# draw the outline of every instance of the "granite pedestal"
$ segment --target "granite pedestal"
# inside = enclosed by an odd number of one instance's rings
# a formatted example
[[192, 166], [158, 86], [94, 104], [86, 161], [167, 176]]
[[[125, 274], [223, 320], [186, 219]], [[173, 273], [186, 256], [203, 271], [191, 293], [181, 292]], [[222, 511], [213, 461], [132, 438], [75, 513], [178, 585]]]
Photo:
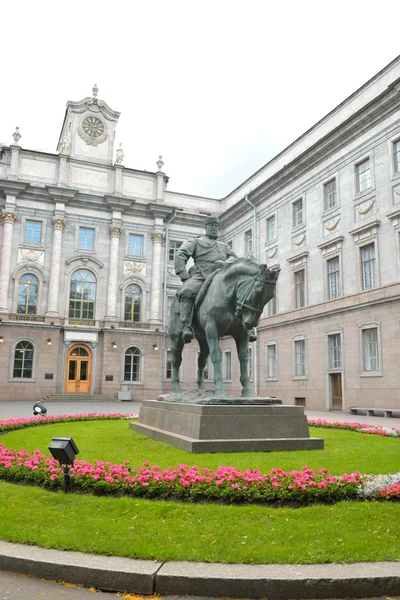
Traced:
[[257, 404], [187, 404], [171, 402], [146, 400], [142, 404], [139, 414], [139, 421], [128, 424], [130, 428], [151, 438], [163, 442], [192, 453], [251, 452], [263, 452], [285, 450], [305, 450], [324, 449], [324, 439], [310, 437], [304, 408], [300, 406]]

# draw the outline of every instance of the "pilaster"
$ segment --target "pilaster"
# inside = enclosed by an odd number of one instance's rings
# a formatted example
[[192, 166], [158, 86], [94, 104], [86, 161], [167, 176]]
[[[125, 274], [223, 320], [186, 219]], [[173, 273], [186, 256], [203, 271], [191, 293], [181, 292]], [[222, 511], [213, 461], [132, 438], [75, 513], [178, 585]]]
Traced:
[[107, 296], [107, 301], [105, 321], [117, 321], [117, 306], [118, 284], [118, 269], [119, 247], [119, 242], [122, 229], [120, 222], [121, 217], [121, 213], [113, 213], [113, 221], [109, 228], [111, 240], [110, 241], [109, 266]]
[[52, 218], [53, 226], [53, 232], [52, 251], [50, 264], [49, 287], [48, 302], [47, 306], [46, 317], [59, 317], [59, 293], [60, 277], [61, 261], [62, 239], [62, 235], [66, 220], [64, 216], [58, 214]]
[[153, 248], [152, 259], [151, 309], [150, 312], [150, 323], [161, 325], [162, 323], [162, 284], [163, 270], [162, 266], [164, 263], [162, 255], [162, 247], [165, 237], [164, 232], [156, 229], [152, 235]]
[[16, 213], [12, 210], [4, 210], [1, 216], [1, 223], [3, 223], [3, 234], [1, 250], [0, 275], [0, 313], [8, 313], [8, 296], [11, 268], [12, 244], [13, 229], [16, 218]]

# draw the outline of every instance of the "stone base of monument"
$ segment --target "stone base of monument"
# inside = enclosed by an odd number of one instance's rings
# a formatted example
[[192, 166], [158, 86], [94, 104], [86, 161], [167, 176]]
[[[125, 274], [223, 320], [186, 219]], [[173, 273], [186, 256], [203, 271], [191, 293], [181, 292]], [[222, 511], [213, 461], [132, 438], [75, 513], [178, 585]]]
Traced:
[[310, 437], [304, 408], [300, 406], [269, 404], [267, 398], [264, 405], [258, 398], [257, 403], [241, 399], [241, 404], [187, 404], [163, 401], [143, 401], [139, 414], [139, 421], [128, 424], [130, 428], [151, 438], [192, 453], [253, 452], [290, 451], [324, 449], [324, 439]]

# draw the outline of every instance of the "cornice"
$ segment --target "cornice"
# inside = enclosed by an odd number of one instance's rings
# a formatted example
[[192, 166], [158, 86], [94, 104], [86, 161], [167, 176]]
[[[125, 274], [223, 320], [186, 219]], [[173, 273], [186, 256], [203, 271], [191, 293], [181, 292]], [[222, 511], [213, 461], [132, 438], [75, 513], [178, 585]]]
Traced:
[[378, 227], [380, 224], [380, 220], [378, 219], [374, 219], [376, 220], [369, 221], [349, 231], [348, 233], [354, 236], [358, 234], [368, 230], [374, 227]]
[[51, 198], [55, 201], [60, 201], [66, 204], [70, 200], [74, 198], [79, 192], [79, 190], [71, 188], [54, 186], [47, 186], [47, 190]]
[[136, 200], [131, 198], [124, 197], [116, 195], [105, 195], [104, 197], [107, 205], [114, 210], [119, 210], [123, 212], [124, 211], [132, 207]]
[[0, 179], [0, 193], [5, 196], [12, 196], [17, 197], [27, 188], [29, 184], [24, 182], [17, 181], [6, 179]]
[[322, 250], [323, 249], [327, 247], [335, 244], [344, 240], [344, 236], [343, 235], [339, 235], [328, 239], [329, 238], [325, 239], [321, 244], [320, 243], [317, 247]]

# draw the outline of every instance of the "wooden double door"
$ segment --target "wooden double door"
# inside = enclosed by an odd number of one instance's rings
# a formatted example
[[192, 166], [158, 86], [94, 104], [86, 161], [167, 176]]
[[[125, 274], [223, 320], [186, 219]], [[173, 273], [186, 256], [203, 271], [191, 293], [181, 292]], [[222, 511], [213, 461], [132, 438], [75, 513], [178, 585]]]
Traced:
[[85, 394], [89, 394], [91, 390], [92, 357], [92, 354], [88, 347], [83, 345], [75, 345], [68, 350], [66, 368], [65, 393]]

